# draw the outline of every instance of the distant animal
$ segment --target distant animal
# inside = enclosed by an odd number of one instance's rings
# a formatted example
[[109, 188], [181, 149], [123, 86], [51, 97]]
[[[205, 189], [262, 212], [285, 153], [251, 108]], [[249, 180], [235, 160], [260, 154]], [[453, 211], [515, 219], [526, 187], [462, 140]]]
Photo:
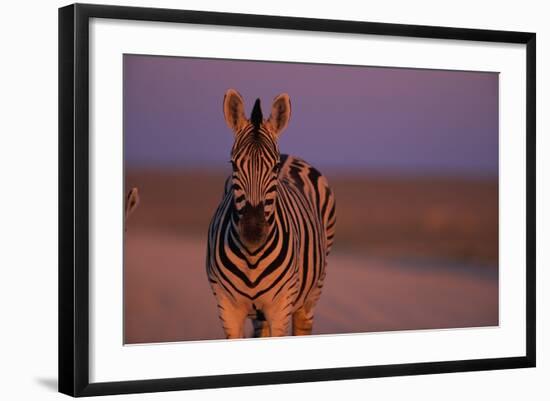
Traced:
[[256, 100], [249, 119], [245, 117], [243, 97], [231, 88], [224, 94], [223, 109], [226, 123], [233, 132], [234, 138], [230, 161], [233, 171], [226, 181], [224, 195], [209, 225], [206, 266], [209, 281], [217, 302], [219, 316], [227, 338], [243, 338], [246, 318], [252, 319], [255, 337], [287, 335], [292, 322], [292, 335], [311, 335], [315, 308], [321, 293], [326, 273], [327, 257], [333, 243], [335, 228], [335, 200], [326, 178], [307, 162], [297, 157], [279, 153], [278, 139], [289, 123], [291, 108], [289, 96], [283, 93], [274, 99], [269, 117], [264, 120], [259, 99]]
[[129, 216], [133, 213], [139, 204], [140, 199], [139, 194], [138, 188], [137, 187], [133, 187], [127, 194], [125, 202], [125, 221], [127, 220]]

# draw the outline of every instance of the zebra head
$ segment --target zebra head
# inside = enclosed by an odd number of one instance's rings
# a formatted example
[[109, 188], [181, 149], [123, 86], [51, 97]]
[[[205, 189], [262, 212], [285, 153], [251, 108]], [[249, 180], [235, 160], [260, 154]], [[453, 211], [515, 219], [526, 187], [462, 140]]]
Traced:
[[139, 196], [138, 188], [137, 187], [133, 187], [127, 194], [125, 204], [125, 218], [127, 219], [132, 212], [137, 208], [140, 199]]
[[240, 239], [250, 250], [256, 249], [265, 242], [269, 229], [269, 224], [272, 220], [275, 206], [278, 174], [281, 166], [278, 144], [278, 137], [287, 126], [290, 116], [290, 100], [288, 95], [284, 93], [276, 97], [273, 102], [270, 117], [264, 120], [259, 98], [255, 103], [249, 119], [245, 117], [243, 97], [236, 91], [230, 88], [226, 93], [224, 99], [224, 112], [226, 123], [233, 132], [235, 139], [231, 154], [231, 163], [233, 168], [232, 181], [233, 198], [238, 217], [238, 222], [237, 226]]
[[124, 228], [126, 232], [126, 221], [130, 215], [131, 214], [133, 213], [139, 204], [140, 199], [139, 194], [138, 188], [137, 187], [133, 187], [127, 194], [125, 202], [125, 224]]

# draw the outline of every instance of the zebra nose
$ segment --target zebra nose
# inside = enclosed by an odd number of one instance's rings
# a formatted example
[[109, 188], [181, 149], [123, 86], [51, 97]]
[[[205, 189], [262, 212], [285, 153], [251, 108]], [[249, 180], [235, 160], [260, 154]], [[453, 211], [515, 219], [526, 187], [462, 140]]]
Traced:
[[251, 203], [247, 202], [242, 210], [242, 214], [243, 222], [255, 224], [260, 226], [265, 220], [265, 212], [264, 203], [260, 202], [259, 204], [254, 206]]
[[246, 243], [254, 245], [262, 243], [265, 239], [267, 232], [267, 224], [264, 212], [264, 206], [263, 202], [253, 207], [248, 201], [244, 206], [239, 224], [240, 233], [242, 238]]

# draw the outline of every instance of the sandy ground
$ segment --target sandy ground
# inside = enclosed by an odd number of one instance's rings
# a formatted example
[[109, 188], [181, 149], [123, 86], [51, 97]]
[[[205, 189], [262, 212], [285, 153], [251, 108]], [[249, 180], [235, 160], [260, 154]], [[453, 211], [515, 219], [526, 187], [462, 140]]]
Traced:
[[[336, 195], [337, 215], [335, 244], [329, 262], [324, 291], [317, 308], [314, 333], [328, 334], [396, 330], [498, 325], [498, 183], [496, 178], [384, 176], [360, 174], [328, 174], [330, 183]], [[126, 188], [139, 187], [141, 203], [127, 222], [125, 257], [125, 339], [130, 343], [215, 339], [224, 337], [205, 273], [206, 233], [210, 219], [221, 198], [227, 172], [219, 170], [139, 171], [128, 169], [126, 173]]]
[[[417, 263], [368, 258], [348, 252], [336, 252], [330, 256], [325, 287], [317, 308], [313, 334], [329, 334], [414, 329], [487, 326], [498, 325], [498, 272], [496, 268], [432, 263]], [[218, 318], [214, 299], [207, 282], [204, 265], [205, 243], [201, 238], [135, 229], [127, 231], [125, 254], [125, 343], [134, 343], [215, 339], [224, 337]]]

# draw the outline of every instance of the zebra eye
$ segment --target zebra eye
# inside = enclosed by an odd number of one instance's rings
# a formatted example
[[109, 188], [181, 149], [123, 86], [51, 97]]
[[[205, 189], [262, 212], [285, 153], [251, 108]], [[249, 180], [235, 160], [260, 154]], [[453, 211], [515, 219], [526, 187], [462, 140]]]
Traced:
[[278, 173], [280, 169], [281, 165], [281, 164], [279, 161], [273, 168], [273, 172], [276, 173]]
[[237, 170], [237, 164], [232, 160], [230, 160], [229, 163], [231, 163], [233, 171], [236, 172]]

